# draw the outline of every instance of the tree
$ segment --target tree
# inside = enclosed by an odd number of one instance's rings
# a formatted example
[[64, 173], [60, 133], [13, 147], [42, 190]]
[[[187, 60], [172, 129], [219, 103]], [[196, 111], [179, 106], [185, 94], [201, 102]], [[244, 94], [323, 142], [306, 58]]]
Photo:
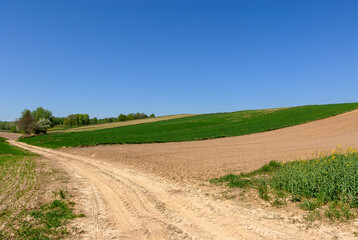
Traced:
[[52, 115], [52, 112], [49, 110], [47, 110], [41, 107], [38, 107], [37, 109], [31, 112], [32, 115], [35, 121], [36, 122], [37, 122], [42, 119], [50, 119]]
[[134, 119], [134, 115], [135, 114], [131, 113], [127, 115], [126, 118], [128, 120], [134, 120], [135, 118]]
[[121, 113], [118, 117], [118, 121], [126, 121], [127, 119], [126, 115], [122, 114]]
[[79, 114], [75, 114], [74, 117], [74, 121], [73, 125], [78, 126], [79, 126]]
[[64, 119], [64, 125], [68, 126], [66, 127], [71, 127], [75, 125], [75, 115], [71, 114], [72, 115], [68, 115], [67, 118]]
[[47, 129], [51, 127], [51, 121], [49, 119], [45, 119], [43, 118], [38, 121], [36, 125], [37, 125], [35, 129], [34, 128], [35, 134], [40, 134], [42, 133], [46, 134], [47, 130]]
[[97, 124], [98, 123], [98, 119], [95, 117], [89, 121], [91, 122], [89, 123], [93, 124]]
[[83, 114], [79, 114], [79, 117], [78, 120], [79, 118], [78, 123], [79, 126], [83, 126], [84, 124], [84, 115]]
[[140, 119], [148, 118], [148, 115], [144, 113], [140, 113]]
[[139, 112], [138, 112], [134, 115], [134, 119], [140, 119], [141, 116]]
[[34, 117], [31, 115], [31, 111], [27, 109], [24, 109], [22, 112], [22, 116], [17, 123], [18, 129], [22, 132], [28, 134], [32, 133], [36, 128], [37, 127], [36, 124]]
[[150, 118], [154, 118], [155, 116], [155, 114], [153, 113], [148, 117]]
[[89, 125], [90, 123], [90, 118], [88, 114], [84, 114], [84, 125]]

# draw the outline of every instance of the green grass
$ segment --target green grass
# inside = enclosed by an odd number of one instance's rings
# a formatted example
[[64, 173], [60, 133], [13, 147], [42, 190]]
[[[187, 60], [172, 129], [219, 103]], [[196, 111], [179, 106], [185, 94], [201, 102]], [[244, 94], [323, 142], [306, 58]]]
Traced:
[[30, 153], [19, 148], [12, 146], [7, 142], [5, 138], [1, 138], [0, 136], [0, 155], [16, 155], [18, 156], [31, 155]]
[[243, 135], [267, 131], [286, 127], [328, 117], [350, 111], [358, 108], [358, 103], [349, 103], [345, 104], [315, 105], [278, 109], [254, 110], [227, 113], [206, 114], [170, 120], [123, 127], [86, 132], [70, 133], [53, 134], [21, 139], [20, 141], [39, 146], [54, 148], [84, 146], [90, 146], [102, 144], [128, 144], [141, 143], [170, 142], [191, 141]]
[[350, 149], [346, 152], [338, 151], [334, 151], [332, 155], [327, 156], [321, 155], [319, 157], [305, 161], [301, 160], [280, 164], [276, 162], [271, 162], [260, 169], [249, 173], [243, 173], [239, 175], [230, 174], [219, 178], [211, 179], [210, 182], [216, 184], [225, 183], [228, 187], [235, 188], [252, 188], [257, 189], [260, 197], [267, 201], [273, 200], [270, 203], [275, 206], [283, 205], [287, 195], [292, 202], [299, 202], [298, 206], [307, 211], [313, 211], [317, 209], [321, 209], [324, 216], [332, 220], [346, 220], [355, 216], [358, 205], [358, 154], [354, 149]]
[[[77, 217], [72, 211], [72, 209], [68, 206], [69, 202], [65, 197], [65, 193], [61, 190], [59, 193], [61, 200], [55, 200], [50, 203], [45, 204], [39, 208], [29, 208], [25, 205], [32, 198], [35, 193], [36, 189], [40, 188], [39, 184], [35, 155], [29, 152], [10, 145], [2, 138], [0, 138], [0, 223], [1, 228], [0, 233], [0, 239], [31, 239], [35, 240], [48, 239], [62, 239], [68, 235], [68, 231], [65, 225], [68, 219], [72, 219]], [[27, 219], [31, 217], [30, 221]]]
[[63, 227], [69, 220], [78, 217], [72, 210], [69, 206], [67, 201], [63, 200], [55, 200], [50, 203], [45, 204], [38, 209], [23, 211], [20, 215], [27, 216], [31, 216], [33, 221], [22, 220], [20, 227], [17, 231], [17, 235], [18, 239], [61, 239], [68, 236], [68, 229]]

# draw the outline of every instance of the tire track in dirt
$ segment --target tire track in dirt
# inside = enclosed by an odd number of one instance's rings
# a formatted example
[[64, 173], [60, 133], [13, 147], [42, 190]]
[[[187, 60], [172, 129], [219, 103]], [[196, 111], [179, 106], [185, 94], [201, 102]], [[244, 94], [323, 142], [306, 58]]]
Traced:
[[90, 205], [103, 205], [105, 209], [100, 214], [107, 217], [95, 219], [92, 222], [101, 221], [96, 227], [93, 236], [98, 235], [93, 239], [225, 239], [331, 239], [337, 236], [346, 239], [354, 239], [353, 235], [334, 226], [326, 225], [318, 229], [301, 230], [299, 224], [289, 223], [280, 219], [273, 219], [272, 214], [262, 209], [245, 207], [215, 200], [202, 194], [196, 187], [173, 182], [160, 177], [124, 167], [113, 163], [29, 145], [20, 142], [10, 141], [12, 144], [39, 154], [54, 161], [58, 161], [80, 178], [87, 184], [86, 191], [90, 192], [91, 200]]

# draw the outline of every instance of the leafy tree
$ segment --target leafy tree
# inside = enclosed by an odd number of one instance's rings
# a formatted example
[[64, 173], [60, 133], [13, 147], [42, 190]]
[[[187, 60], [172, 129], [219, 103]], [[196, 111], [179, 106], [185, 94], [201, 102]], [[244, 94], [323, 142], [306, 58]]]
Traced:
[[140, 119], [148, 118], [148, 115], [144, 113], [140, 113]]
[[74, 124], [72, 125], [79, 126], [79, 114], [75, 114], [74, 117]]
[[11, 133], [12, 132], [14, 133], [18, 132], [17, 129], [17, 127], [15, 123], [11, 125], [9, 129]]
[[126, 115], [122, 114], [121, 113], [118, 117], [118, 121], [126, 121], [127, 119]]
[[47, 129], [51, 127], [51, 121], [48, 119], [43, 119], [45, 118], [41, 119], [37, 122], [37, 125], [35, 129], [34, 129], [36, 134], [38, 134], [42, 133], [46, 134], [47, 130]]
[[89, 121], [91, 122], [89, 123], [93, 124], [97, 124], [98, 123], [98, 119], [95, 117]]
[[79, 114], [78, 117], [79, 121], [78, 119], [78, 124], [79, 126], [83, 126], [84, 124], [84, 115], [83, 114]]
[[66, 127], [71, 127], [75, 125], [75, 115], [71, 114], [72, 115], [68, 115], [67, 118], [64, 119], [64, 125], [68, 126]]
[[153, 113], [148, 117], [150, 118], [154, 118], [155, 116], [155, 114]]
[[134, 119], [135, 114], [131, 113], [127, 115], [126, 118], [128, 120], [134, 120], [135, 118]]
[[22, 132], [28, 134], [32, 133], [36, 128], [37, 127], [36, 124], [34, 117], [31, 115], [31, 111], [27, 109], [24, 109], [22, 112], [22, 116], [17, 123], [18, 129]]
[[88, 114], [84, 114], [84, 125], [89, 125], [90, 123], [90, 118]]
[[53, 115], [50, 119], [50, 120], [52, 124], [52, 126], [59, 125], [64, 125], [64, 119], [66, 118], [60, 117], [53, 117]]
[[138, 112], [134, 115], [134, 119], [140, 119], [141, 117], [140, 113]]
[[41, 107], [38, 107], [37, 109], [31, 112], [31, 113], [34, 118], [35, 122], [37, 122], [42, 119], [50, 119], [52, 115], [52, 112], [49, 110], [47, 110]]

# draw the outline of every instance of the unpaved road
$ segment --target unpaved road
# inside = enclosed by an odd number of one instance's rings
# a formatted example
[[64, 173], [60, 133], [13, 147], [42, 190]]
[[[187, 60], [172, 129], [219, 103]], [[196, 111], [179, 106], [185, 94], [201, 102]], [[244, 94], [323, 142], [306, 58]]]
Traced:
[[137, 170], [133, 170], [111, 162], [96, 159], [33, 146], [10, 140], [12, 144], [42, 155], [52, 161], [56, 161], [63, 164], [72, 176], [80, 180], [82, 184], [78, 187], [80, 192], [84, 194], [89, 201], [85, 212], [88, 223], [83, 237], [89, 239], [226, 239], [355, 239], [353, 232], [358, 232], [358, 227], [353, 223], [344, 226], [323, 224], [318, 228], [302, 229], [303, 225], [283, 216], [278, 216], [276, 212], [253, 206], [216, 200], [203, 194], [198, 187], [168, 180], [164, 178]]
[[339, 143], [344, 148], [350, 146], [358, 149], [358, 110], [354, 111], [321, 120], [268, 132], [242, 136], [210, 140], [174, 143], [129, 145], [109, 145], [80, 148], [71, 148], [60, 150], [65, 152], [105, 160], [150, 172], [170, 179], [181, 180], [191, 180], [195, 179], [200, 181], [230, 173], [255, 170], [272, 160], [285, 161], [294, 160], [298, 158], [309, 158], [321, 151], [332, 151]]

